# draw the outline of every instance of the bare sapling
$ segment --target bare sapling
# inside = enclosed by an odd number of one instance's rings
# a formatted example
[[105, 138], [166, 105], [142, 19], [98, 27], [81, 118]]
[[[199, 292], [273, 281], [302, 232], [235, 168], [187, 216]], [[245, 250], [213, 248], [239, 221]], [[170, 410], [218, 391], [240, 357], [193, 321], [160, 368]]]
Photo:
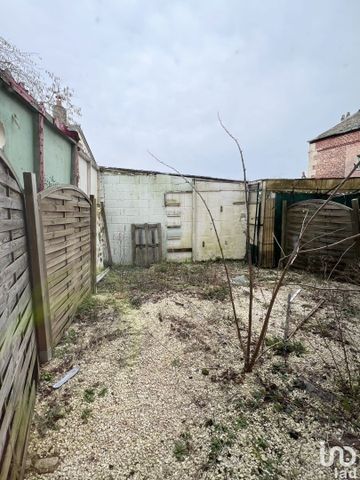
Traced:
[[250, 190], [246, 172], [246, 166], [242, 149], [240, 144], [237, 138], [233, 136], [223, 123], [218, 112], [218, 119], [221, 126], [226, 133], [235, 143], [240, 155], [244, 186], [246, 218], [246, 255], [248, 268], [249, 286], [248, 322], [247, 327], [247, 339], [245, 353], [244, 369], [246, 372], [249, 368], [253, 326], [253, 322], [254, 278], [254, 271], [252, 259], [250, 223]]
[[[279, 263], [282, 265], [282, 270], [274, 285], [272, 295], [268, 306], [266, 310], [259, 336], [256, 340], [254, 349], [251, 353], [251, 339], [253, 336], [252, 306], [253, 294], [253, 275], [254, 271], [251, 259], [251, 248], [247, 249], [249, 276], [250, 298], [248, 314], [248, 328], [247, 337], [248, 341], [246, 346], [244, 372], [251, 372], [262, 353], [265, 340], [267, 334], [272, 311], [280, 290], [284, 283], [287, 273], [300, 253], [310, 252], [327, 249], [344, 242], [358, 238], [360, 234], [356, 234], [351, 236], [321, 247], [307, 249], [303, 248], [303, 237], [309, 226], [330, 201], [334, 198], [341, 188], [359, 167], [360, 161], [357, 161], [347, 175], [330, 194], [326, 200], [319, 206], [310, 217], [308, 212], [305, 214], [297, 241], [291, 253], [285, 256], [285, 251]], [[243, 178], [245, 185], [245, 191], [249, 192], [249, 187], [246, 175], [246, 171], [244, 157], [242, 149], [238, 140], [224, 125], [219, 115], [218, 117], [220, 124], [229, 137], [234, 141], [240, 154], [240, 158], [243, 171]], [[249, 219], [250, 205], [249, 196], [245, 195], [246, 210], [247, 214], [246, 244], [250, 246], [250, 217]], [[299, 327], [296, 332], [301, 328]]]
[[[282, 267], [274, 284], [270, 300], [265, 311], [259, 334], [255, 336], [253, 318], [253, 304], [254, 298], [255, 276], [251, 247], [250, 202], [250, 188], [247, 176], [244, 155], [239, 141], [222, 122], [219, 114], [218, 119], [222, 128], [235, 144], [240, 156], [244, 187], [244, 193], [246, 220], [246, 254], [249, 282], [249, 300], [247, 312], [246, 335], [244, 340], [241, 330], [242, 322], [237, 313], [232, 285], [229, 272], [217, 226], [211, 211], [204, 197], [194, 182], [185, 177], [179, 170], [161, 160], [151, 152], [148, 152], [156, 161], [170, 169], [182, 177], [200, 199], [205, 207], [211, 221], [220, 253], [221, 260], [224, 267], [237, 337], [241, 348], [244, 354], [244, 360], [243, 373], [251, 372], [258, 361], [269, 349], [264, 350], [265, 341], [268, 331], [271, 315], [280, 290], [284, 285], [285, 279], [291, 267], [299, 254], [327, 249], [344, 242], [359, 239], [360, 233], [353, 235], [324, 246], [313, 248], [307, 248], [309, 242], [303, 242], [304, 235], [310, 225], [322, 210], [337, 194], [342, 187], [360, 165], [360, 159], [354, 166], [348, 174], [337, 186], [320, 206], [310, 215], [308, 210], [305, 214], [299, 234], [293, 250], [287, 255], [283, 250], [279, 263]], [[290, 332], [290, 309], [291, 297], [288, 301], [288, 312], [285, 323], [285, 342], [287, 342], [302, 329], [305, 324], [317, 311], [325, 303], [323, 298], [315, 306], [298, 324], [294, 329]], [[336, 266], [331, 271], [330, 277]], [[336, 265], [340, 262], [340, 257]]]

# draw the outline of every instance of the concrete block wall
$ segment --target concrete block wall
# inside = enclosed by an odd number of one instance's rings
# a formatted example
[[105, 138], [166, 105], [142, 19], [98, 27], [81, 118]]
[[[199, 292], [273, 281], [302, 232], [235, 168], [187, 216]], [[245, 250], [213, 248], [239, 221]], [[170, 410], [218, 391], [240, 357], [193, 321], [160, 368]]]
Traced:
[[[173, 261], [186, 260], [204, 260], [218, 258], [220, 254], [211, 220], [202, 202], [182, 177], [173, 175], [147, 172], [128, 173], [127, 171], [108, 168], [101, 171], [100, 178], [100, 189], [104, 203], [114, 264], [132, 264], [131, 224], [160, 223], [162, 228], [163, 258]], [[245, 234], [245, 219], [244, 188], [242, 182], [197, 179], [189, 178], [201, 192], [214, 216], [218, 231], [222, 239], [225, 254], [227, 258], [240, 259], [244, 257], [246, 241]]]
[[[239, 182], [235, 183], [220, 182], [210, 183], [201, 181], [196, 184], [212, 213], [221, 242], [225, 257], [229, 259], [239, 259], [245, 257], [246, 239], [245, 222], [246, 222], [243, 184]], [[220, 257], [220, 252], [213, 226], [205, 207], [201, 199], [197, 197], [195, 206], [193, 253], [195, 260], [201, 260], [214, 259]]]
[[164, 200], [166, 192], [187, 190], [189, 187], [183, 178], [162, 174], [125, 174], [103, 171], [101, 175], [101, 187], [108, 227], [113, 259], [114, 263], [123, 264], [132, 264], [131, 225], [137, 223], [162, 223], [163, 258], [166, 258], [167, 249], [166, 234], [166, 214]]
[[189, 186], [188, 190], [176, 193], [165, 193], [166, 227], [167, 260], [172, 261], [181, 261], [192, 260], [193, 256], [193, 228], [192, 230], [194, 212], [193, 207], [193, 192]]

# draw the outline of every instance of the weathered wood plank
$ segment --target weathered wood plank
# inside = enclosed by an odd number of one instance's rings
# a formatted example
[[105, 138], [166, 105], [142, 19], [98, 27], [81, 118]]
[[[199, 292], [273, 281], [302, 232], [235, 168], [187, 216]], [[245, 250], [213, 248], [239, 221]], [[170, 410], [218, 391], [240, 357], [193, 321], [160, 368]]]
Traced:
[[76, 232], [75, 231], [75, 230], [72, 226], [71, 228], [61, 229], [63, 230], [58, 230], [50, 232], [44, 232], [44, 234], [43, 236], [45, 241], [48, 240], [57, 238], [71, 235]]
[[1, 174], [0, 177], [0, 185], [3, 185], [8, 187], [12, 190], [18, 193], [21, 193], [21, 190], [16, 180], [9, 174], [5, 175]]
[[85, 281], [87, 281], [90, 271], [90, 267], [88, 266], [87, 270], [81, 270], [75, 274], [67, 277], [67, 282], [63, 282], [62, 288], [57, 289], [56, 297], [54, 293], [53, 301], [50, 305], [51, 311], [54, 313], [61, 306], [64, 301], [72, 295], [74, 291], [78, 290], [80, 285]]
[[52, 262], [56, 261], [57, 258], [60, 262], [60, 257], [64, 256], [69, 259], [76, 252], [85, 251], [87, 246], [90, 246], [90, 239], [88, 239], [81, 241], [77, 241], [77, 243], [74, 243], [68, 246], [64, 246], [63, 249], [59, 249], [56, 251], [49, 253], [46, 254], [46, 260], [48, 264], [48, 266], [51, 266]]
[[77, 250], [73, 253], [61, 255], [60, 257], [57, 257], [51, 261], [47, 261], [47, 271], [49, 275], [50, 275], [66, 264], [78, 259], [82, 258], [82, 257], [90, 252], [91, 248], [92, 247], [88, 243], [88, 245], [83, 247], [83, 250]]
[[18, 229], [20, 228], [24, 228], [24, 223], [23, 219], [14, 219], [4, 220], [2, 219], [0, 223], [0, 233]]
[[86, 263], [90, 263], [90, 259], [89, 254], [87, 254], [82, 258], [79, 261], [76, 259], [71, 262], [69, 262], [54, 272], [50, 274], [48, 274], [48, 283], [50, 288], [55, 285], [64, 274], [66, 274], [71, 271], [75, 268], [80, 268], [82, 264]]
[[2, 258], [7, 255], [11, 253], [14, 253], [20, 251], [24, 253], [25, 253], [26, 245], [26, 238], [24, 237], [19, 237], [19, 238], [0, 244], [0, 258]]
[[[65, 242], [71, 239], [72, 240], [83, 237], [90, 234], [90, 227], [85, 227], [87, 228], [83, 228], [76, 232], [72, 230], [72, 233], [63, 235], [57, 235], [56, 237], [52, 238], [47, 238], [45, 242], [45, 250], [46, 250], [52, 246], [55, 245]], [[65, 232], [64, 228], [63, 230], [59, 231], [60, 232]], [[68, 238], [70, 235], [70, 239]]]
[[90, 208], [89, 203], [69, 202], [67, 202], [65, 206], [63, 203], [59, 204], [54, 203], [45, 199], [41, 203], [41, 212], [63, 212], [76, 213], [76, 209], [80, 209], [80, 212], [87, 213]]
[[22, 211], [23, 209], [23, 202], [21, 197], [19, 196], [18, 198], [10, 197], [0, 196], [0, 208], [3, 208]]
[[9, 289], [5, 289], [2, 291], [0, 291], [0, 314], [4, 311], [7, 306], [12, 305], [14, 301], [16, 301], [18, 296], [20, 296], [22, 292], [26, 287], [29, 283], [29, 273], [27, 267], [20, 275], [18, 275], [16, 280], [13, 284]]
[[56, 343], [60, 340], [63, 332], [65, 328], [71, 321], [80, 303], [82, 298], [83, 298], [91, 292], [91, 288], [89, 285], [85, 285], [79, 292], [74, 300], [75, 300], [68, 310], [66, 310], [62, 317], [59, 317], [54, 330], [54, 336]]
[[57, 243], [53, 246], [51, 245], [53, 244], [48, 244], [45, 248], [45, 252], [47, 256], [53, 253], [63, 250], [72, 246], [79, 246], [84, 245], [88, 242], [90, 242], [90, 235], [84, 233], [84, 234], [79, 235], [84, 237], [79, 242], [79, 236], [75, 236], [76, 235], [71, 236], [68, 240]]

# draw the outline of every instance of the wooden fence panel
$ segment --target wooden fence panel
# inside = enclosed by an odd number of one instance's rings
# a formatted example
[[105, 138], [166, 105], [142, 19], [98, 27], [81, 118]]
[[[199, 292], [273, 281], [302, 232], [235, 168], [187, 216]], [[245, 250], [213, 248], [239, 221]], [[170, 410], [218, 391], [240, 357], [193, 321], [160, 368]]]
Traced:
[[265, 198], [264, 216], [263, 223], [262, 244], [261, 259], [260, 263], [262, 267], [267, 268], [273, 267], [274, 259], [274, 230], [275, 208], [275, 198], [271, 197], [271, 193], [268, 193]]
[[[345, 205], [330, 201], [320, 212], [305, 231], [302, 243], [306, 249], [314, 249], [314, 251], [300, 254], [295, 261], [293, 266], [298, 268], [329, 273], [334, 269], [334, 273], [341, 273], [353, 262], [357, 259], [355, 244], [354, 240], [348, 240], [333, 246], [330, 245], [353, 235], [353, 210]], [[293, 249], [297, 240], [305, 218], [309, 219], [325, 200], [314, 199], [296, 203], [288, 207], [286, 211], [286, 230], [285, 249], [286, 253], [290, 253]]]
[[47, 276], [53, 346], [57, 344], [66, 328], [70, 323], [77, 308], [82, 299], [91, 291], [92, 278], [91, 257], [91, 202], [84, 192], [74, 186], [49, 187], [38, 194], [39, 207], [43, 232], [45, 255], [45, 267]]
[[32, 301], [32, 292], [30, 280], [23, 197], [21, 189], [15, 175], [4, 159], [0, 155], [0, 479], [21, 479], [23, 475], [28, 433], [33, 409], [38, 371], [36, 343], [34, 327]]

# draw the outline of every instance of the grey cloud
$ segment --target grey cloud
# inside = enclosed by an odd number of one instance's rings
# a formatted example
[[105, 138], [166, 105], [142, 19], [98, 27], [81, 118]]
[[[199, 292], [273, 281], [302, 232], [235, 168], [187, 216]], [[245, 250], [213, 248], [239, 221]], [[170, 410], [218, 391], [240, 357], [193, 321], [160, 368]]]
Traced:
[[43, 56], [44, 65], [57, 73], [76, 90], [78, 102], [83, 110], [82, 124], [99, 163], [107, 165], [152, 169], [160, 167], [145, 153], [148, 148], [186, 173], [239, 177], [240, 167], [235, 148], [217, 125], [216, 112], [220, 110], [223, 119], [243, 144], [251, 177], [298, 177], [307, 165], [307, 140], [336, 123], [343, 111], [354, 111], [360, 107], [357, 85], [360, 72], [358, 59], [359, 39], [357, 20], [360, 12], [359, 3], [355, 0], [345, 2], [334, 0], [291, 2], [280, 0], [246, 2], [233, 0], [165, 1], [145, 0], [60, 2], [55, 6], [42, 0], [31, 2], [20, 0], [2, 6], [2, 17], [9, 19], [3, 26], [2, 34], [23, 49], [39, 52]]

